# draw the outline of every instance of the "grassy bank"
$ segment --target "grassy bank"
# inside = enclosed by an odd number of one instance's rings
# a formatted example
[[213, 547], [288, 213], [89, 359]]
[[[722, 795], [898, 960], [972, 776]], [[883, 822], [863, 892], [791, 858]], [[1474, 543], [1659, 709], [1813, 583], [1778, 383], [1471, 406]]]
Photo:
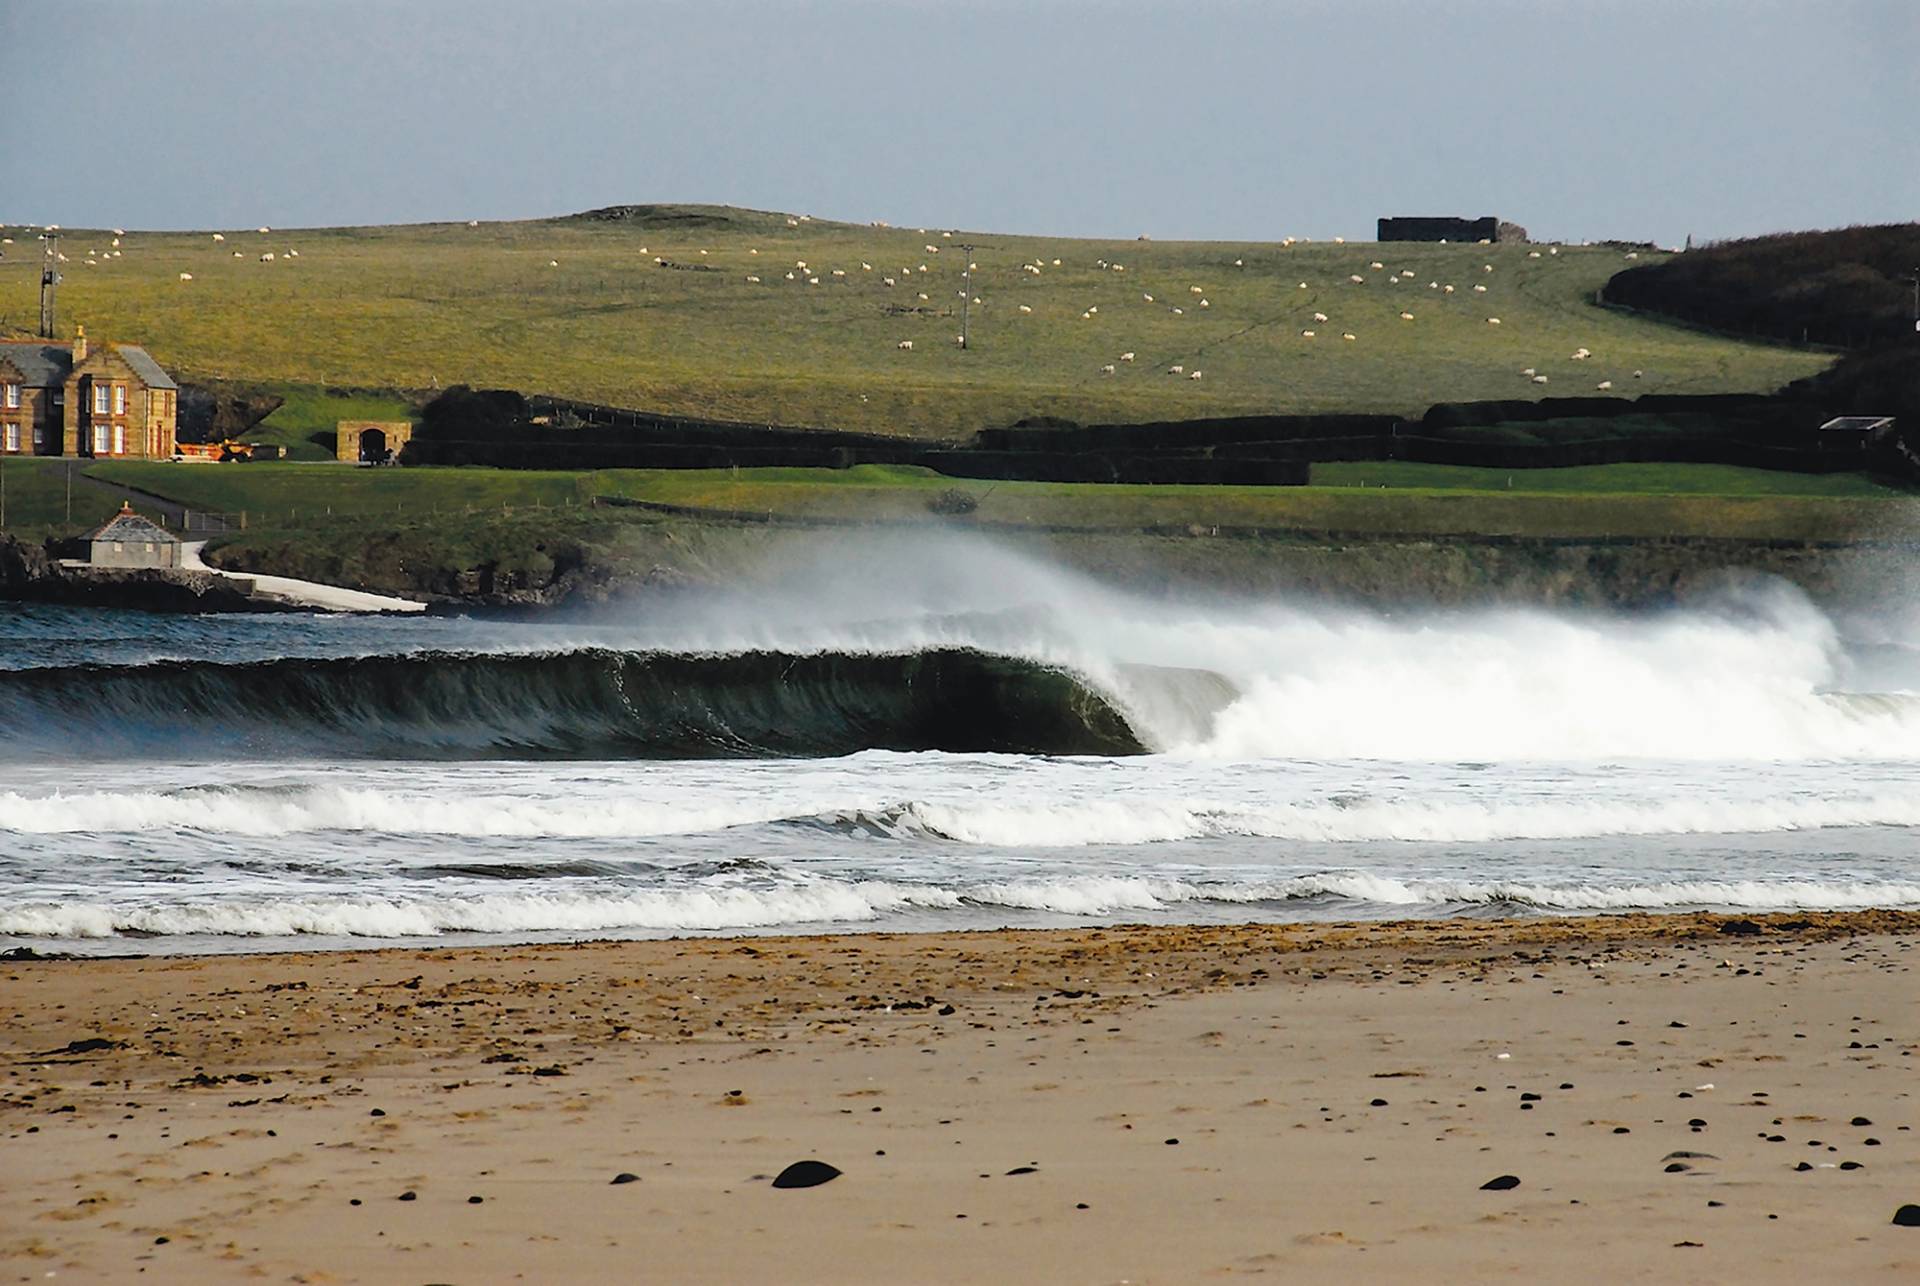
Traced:
[[[87, 462], [12, 457], [0, 459], [0, 530], [25, 539], [39, 540], [51, 535], [63, 535], [102, 524], [120, 507], [120, 500], [107, 490], [87, 484], [83, 476]], [[67, 474], [71, 465], [73, 476], [71, 483]]]
[[[1590, 392], [1603, 379], [1625, 392], [1765, 391], [1822, 367], [1826, 357], [1695, 333], [1593, 306], [1591, 296], [1625, 260], [1611, 248], [1103, 241], [873, 228], [713, 207], [672, 207], [616, 221], [575, 218], [510, 223], [247, 232], [128, 233], [117, 257], [91, 256], [110, 236], [67, 229], [63, 315], [103, 337], [137, 340], [182, 374], [265, 385], [425, 389], [457, 382], [510, 387], [693, 415], [942, 436], [1040, 413], [1120, 422], [1268, 411], [1416, 411], [1436, 401]], [[23, 256], [0, 264], [0, 323], [28, 326], [36, 308], [37, 264]], [[283, 431], [304, 452], [338, 415], [288, 408]], [[955, 347], [966, 242], [974, 242], [970, 350]], [[1174, 364], [1205, 372], [1201, 381], [1166, 374]], [[1549, 376], [1544, 390], [1518, 374], [1525, 367]]]
[[1857, 475], [1812, 476], [1711, 465], [1615, 465], [1511, 472], [1397, 462], [1316, 466], [1314, 486], [1288, 488], [1100, 485], [959, 480], [911, 467], [865, 466], [848, 469], [521, 471], [440, 468], [366, 469], [320, 464], [194, 466], [124, 462], [92, 466], [90, 476], [158, 494], [196, 509], [245, 516], [248, 528], [295, 532], [367, 521], [422, 530], [458, 519], [481, 527], [528, 511], [551, 514], [611, 496], [712, 511], [845, 521], [929, 518], [936, 495], [957, 489], [977, 502], [974, 522], [1109, 529], [1255, 527], [1306, 532], [1563, 537], [1684, 536], [1804, 540], [1884, 536], [1909, 530], [1920, 500]]

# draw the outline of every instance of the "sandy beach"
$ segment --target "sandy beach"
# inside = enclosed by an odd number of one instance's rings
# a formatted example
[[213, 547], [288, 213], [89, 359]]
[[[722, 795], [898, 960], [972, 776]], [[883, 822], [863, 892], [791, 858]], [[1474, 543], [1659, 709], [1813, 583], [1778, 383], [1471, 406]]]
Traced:
[[[1920, 1198], [1916, 1119], [1920, 914], [1870, 913], [1739, 918], [1687, 916], [731, 939], [292, 955], [1, 962], [0, 1263], [7, 1281], [559, 1282], [578, 1281], [1181, 1282], [1263, 1276], [1275, 1280], [1916, 1280], [1920, 1229], [1893, 1225], [1895, 1210]], [[776, 1188], [771, 1179], [806, 1158], [843, 1172], [815, 1188]]]

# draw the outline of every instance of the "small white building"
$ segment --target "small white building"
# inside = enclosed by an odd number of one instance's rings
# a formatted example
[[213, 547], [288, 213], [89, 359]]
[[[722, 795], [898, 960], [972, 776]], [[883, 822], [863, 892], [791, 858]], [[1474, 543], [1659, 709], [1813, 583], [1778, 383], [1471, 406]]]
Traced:
[[90, 564], [97, 567], [118, 568], [174, 568], [180, 565], [180, 539], [151, 520], [134, 512], [129, 502], [123, 502], [123, 509], [107, 523], [87, 535]]

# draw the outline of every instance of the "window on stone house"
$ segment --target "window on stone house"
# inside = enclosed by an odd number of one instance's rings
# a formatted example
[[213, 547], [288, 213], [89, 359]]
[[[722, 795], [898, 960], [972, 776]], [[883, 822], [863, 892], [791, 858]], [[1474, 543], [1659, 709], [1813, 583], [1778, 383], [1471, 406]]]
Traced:
[[112, 454], [124, 454], [126, 449], [126, 430], [124, 424], [116, 423], [112, 425]]
[[107, 424], [102, 423], [94, 426], [93, 441], [93, 449], [96, 454], [104, 454], [108, 452], [110, 444], [109, 431]]
[[120, 384], [114, 384], [112, 397], [114, 415], [125, 415], [127, 411], [127, 390], [125, 386]]
[[18, 452], [20, 448], [20, 426], [15, 423], [7, 423], [0, 431], [0, 447], [9, 452]]
[[105, 384], [97, 383], [92, 386], [93, 395], [92, 408], [94, 413], [100, 415], [109, 415], [109, 387]]
[[123, 542], [116, 541], [112, 543], [113, 552], [118, 553], [124, 552]]
[[21, 384], [10, 382], [4, 385], [4, 405], [6, 409], [18, 409], [21, 404]]

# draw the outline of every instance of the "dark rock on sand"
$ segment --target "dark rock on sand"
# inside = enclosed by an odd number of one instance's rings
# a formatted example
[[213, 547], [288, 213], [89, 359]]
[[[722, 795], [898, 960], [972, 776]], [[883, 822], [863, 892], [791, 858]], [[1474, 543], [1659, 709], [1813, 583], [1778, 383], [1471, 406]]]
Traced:
[[826, 1183], [840, 1176], [843, 1172], [828, 1163], [809, 1159], [790, 1164], [772, 1179], [772, 1187], [779, 1189], [808, 1188]]
[[407, 1190], [400, 1194], [397, 1199], [404, 1202], [411, 1202], [417, 1200], [417, 1194], [412, 1190]]
[[639, 1181], [639, 1176], [630, 1172], [621, 1172], [610, 1181], [610, 1185], [619, 1185], [631, 1183]]
[[1891, 1221], [1893, 1225], [1905, 1227], [1920, 1227], [1920, 1204], [1909, 1203], [1903, 1205], [1897, 1209]]
[[1520, 1185], [1520, 1181], [1515, 1175], [1500, 1175], [1479, 1186], [1482, 1191], [1502, 1191], [1516, 1188]]
[[1718, 930], [1721, 934], [1738, 935], [1757, 935], [1765, 932], [1764, 926], [1750, 919], [1736, 919], [1724, 922], [1720, 925]]

